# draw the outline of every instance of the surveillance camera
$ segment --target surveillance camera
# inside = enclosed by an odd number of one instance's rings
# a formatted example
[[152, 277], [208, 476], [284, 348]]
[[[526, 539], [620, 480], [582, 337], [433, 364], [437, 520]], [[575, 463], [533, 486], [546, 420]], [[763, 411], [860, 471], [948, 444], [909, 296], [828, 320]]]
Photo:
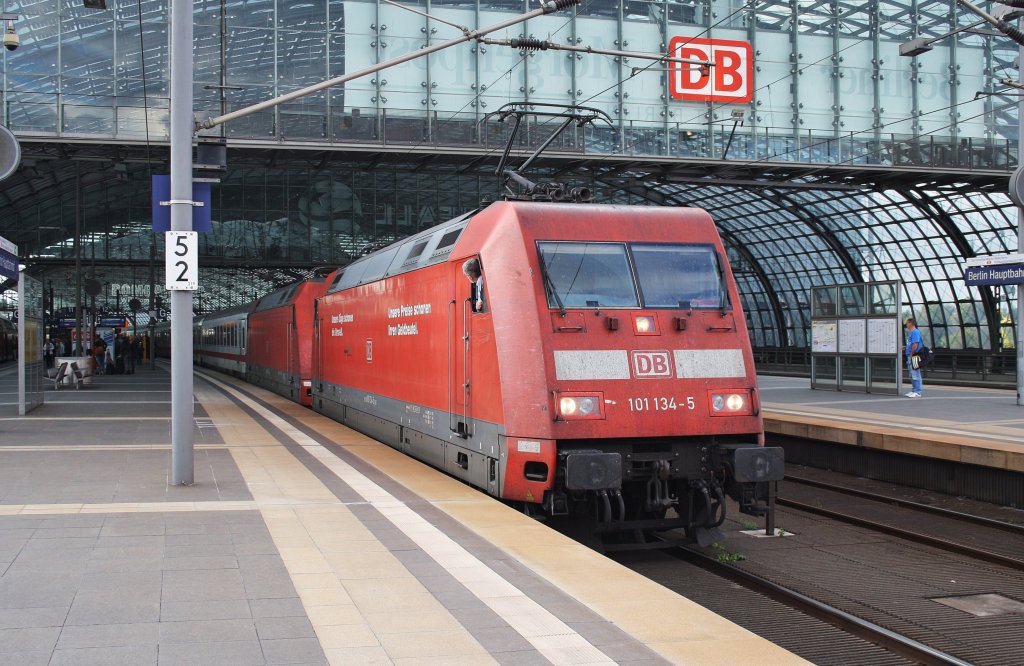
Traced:
[[4, 34], [2, 40], [3, 45], [7, 50], [12, 51], [16, 50], [20, 44], [20, 40], [16, 32], [11, 27]]

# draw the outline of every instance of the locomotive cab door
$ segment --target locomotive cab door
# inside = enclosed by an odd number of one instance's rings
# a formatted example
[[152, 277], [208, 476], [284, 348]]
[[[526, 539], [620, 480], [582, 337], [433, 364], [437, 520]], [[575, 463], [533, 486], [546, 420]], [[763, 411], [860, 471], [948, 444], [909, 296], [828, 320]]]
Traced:
[[289, 385], [289, 396], [293, 398], [297, 398], [296, 389], [300, 387], [301, 382], [298, 376], [298, 341], [296, 319], [296, 307], [294, 303], [290, 307], [290, 316], [288, 324], [287, 356], [285, 364]]
[[[479, 257], [474, 257], [464, 262], [454, 262], [451, 267], [454, 289], [452, 298], [449, 303], [448, 322], [449, 396], [450, 430], [468, 440], [473, 434], [472, 400], [473, 388], [473, 320], [487, 309], [480, 269]], [[468, 280], [464, 270], [464, 266], [476, 260], [477, 279]]]

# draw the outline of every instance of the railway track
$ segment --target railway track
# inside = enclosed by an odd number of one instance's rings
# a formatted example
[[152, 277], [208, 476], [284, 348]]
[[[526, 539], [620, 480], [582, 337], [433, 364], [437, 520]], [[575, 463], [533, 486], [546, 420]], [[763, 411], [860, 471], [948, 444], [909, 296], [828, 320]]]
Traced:
[[[891, 524], [779, 496], [776, 500], [777, 505], [825, 517], [901, 538], [979, 560], [1007, 567], [1019, 571], [1024, 571], [1024, 559], [1019, 558], [924, 533], [920, 531], [898, 527]], [[996, 520], [918, 503], [814, 480], [786, 475], [787, 481], [916, 511], [925, 512], [980, 527], [996, 529], [1024, 536], [1024, 527]]]
[[784, 480], [806, 486], [814, 487], [857, 497], [874, 500], [897, 506], [904, 507], [978, 525], [990, 527], [1024, 536], [1024, 525], [1016, 524], [916, 502], [901, 499], [812, 479], [794, 476], [788, 473]]
[[898, 655], [920, 664], [951, 666], [967, 666], [971, 663], [825, 603], [702, 553], [686, 548], [678, 548], [666, 552], [676, 557], [817, 619], [827, 623], [849, 634], [870, 642]]
[[[697, 593], [699, 602], [816, 663], [852, 663], [891, 664], [895, 660], [931, 664], [990, 664], [1019, 663], [1024, 653], [1011, 637], [1021, 624], [1020, 615], [974, 616], [961, 607], [955, 614], [940, 604], [964, 596], [1005, 596], [1009, 603], [1024, 598], [1024, 558], [1024, 527], [984, 516], [986, 507], [973, 508], [982, 516], [813, 480], [791, 479], [777, 503], [784, 510], [783, 525], [797, 536], [794, 540], [751, 540], [732, 531], [712, 549], [689, 547], [664, 553], [699, 568], [708, 581], [723, 580], [729, 583], [687, 585], [685, 572], [673, 573], [650, 564], [640, 566], [663, 577], [659, 581], [686, 595]], [[728, 584], [738, 593], [762, 595], [765, 604], [785, 609], [785, 623], [760, 622], [748, 609], [757, 605], [747, 597], [731, 597]], [[870, 651], [859, 654], [850, 650], [855, 642], [870, 643]], [[750, 531], [748, 521], [733, 521]]]

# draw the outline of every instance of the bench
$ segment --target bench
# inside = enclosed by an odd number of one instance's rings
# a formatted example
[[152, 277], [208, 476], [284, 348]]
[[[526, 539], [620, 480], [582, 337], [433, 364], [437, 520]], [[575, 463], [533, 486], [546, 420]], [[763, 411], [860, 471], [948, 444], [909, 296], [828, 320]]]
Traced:
[[83, 385], [85, 374], [79, 367], [77, 362], [70, 362], [70, 368], [72, 379], [72, 383], [74, 383], [76, 389], [80, 389]]
[[54, 382], [54, 389], [58, 390], [62, 387], [69, 365], [67, 362], [61, 362], [58, 367], [48, 370], [46, 375], [48, 379], [52, 379]]

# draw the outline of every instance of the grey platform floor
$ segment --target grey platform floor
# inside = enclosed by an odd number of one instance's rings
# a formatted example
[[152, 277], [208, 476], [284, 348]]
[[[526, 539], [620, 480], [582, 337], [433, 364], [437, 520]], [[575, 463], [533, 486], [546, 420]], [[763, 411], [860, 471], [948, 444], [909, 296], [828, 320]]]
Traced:
[[1024, 446], [1024, 406], [1017, 406], [1015, 391], [995, 389], [966, 388], [929, 385], [925, 377], [923, 398], [810, 389], [810, 379], [760, 375], [758, 379], [762, 404], [766, 417], [774, 414], [826, 418], [860, 424], [872, 424], [962, 437], [980, 443], [989, 442]]
[[[196, 405], [194, 487], [169, 487], [170, 397], [168, 372], [160, 368], [127, 375], [97, 377], [91, 388], [46, 391], [46, 403], [26, 417], [16, 417], [16, 405], [0, 413], [0, 664], [473, 664], [666, 664], [664, 655], [709, 650], [718, 655], [735, 631], [746, 653], [770, 651], [788, 664], [793, 657], [665, 590], [653, 589], [643, 579], [614, 580], [624, 569], [575, 544], [551, 543], [547, 531], [533, 536], [572, 565], [593, 558], [588, 567], [613, 567], [592, 592], [597, 600], [610, 584], [649, 595], [653, 606], [687, 614], [695, 626], [715, 625], [717, 634], [679, 630], [679, 620], [665, 621], [650, 640], [659, 650], [621, 628], [637, 617], [631, 608], [612, 608], [617, 620], [604, 616], [537, 574], [535, 570], [335, 442], [347, 437], [363, 450], [392, 451], [302, 409], [288, 416], [251, 400], [214, 377], [197, 381], [197, 392], [215, 418]], [[500, 515], [519, 546], [535, 522], [415, 463], [421, 482], [447, 499], [470, 491], [472, 499], [452, 502], [476, 516]], [[0, 368], [0, 402], [10, 402], [15, 389], [13, 370]], [[302, 423], [307, 416], [336, 431], [329, 437]], [[400, 456], [395, 468], [410, 474], [409, 459]], [[575, 584], [589, 585], [587, 577], [569, 576]]]
[[[90, 388], [46, 391], [46, 403], [27, 418], [17, 418], [16, 376], [11, 365], [0, 371], [0, 433], [0, 506], [29, 505], [20, 515], [0, 515], [0, 664], [203, 664], [326, 663], [326, 659], [278, 551], [258, 510], [154, 511], [153, 502], [229, 502], [253, 499], [228, 451], [214, 447], [223, 443], [215, 428], [204, 427], [205, 413], [197, 403], [195, 440], [195, 487], [168, 486], [170, 426], [170, 385], [166, 371], [139, 368], [135, 374], [97, 377]], [[55, 514], [62, 506], [105, 505], [103, 512]], [[116, 504], [135, 510], [146, 502], [147, 511], [118, 513]]]

